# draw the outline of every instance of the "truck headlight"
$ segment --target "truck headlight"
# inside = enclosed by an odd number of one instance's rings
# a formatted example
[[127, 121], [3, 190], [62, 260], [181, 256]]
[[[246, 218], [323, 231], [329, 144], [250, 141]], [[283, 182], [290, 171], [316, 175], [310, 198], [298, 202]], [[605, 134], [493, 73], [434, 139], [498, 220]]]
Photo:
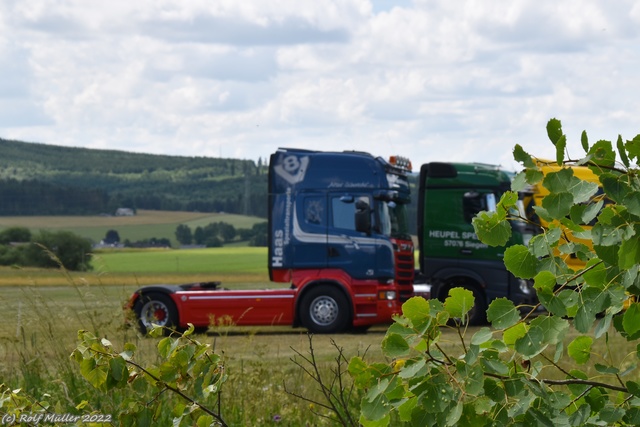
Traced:
[[396, 300], [397, 296], [395, 291], [380, 291], [378, 295], [378, 298], [381, 300]]

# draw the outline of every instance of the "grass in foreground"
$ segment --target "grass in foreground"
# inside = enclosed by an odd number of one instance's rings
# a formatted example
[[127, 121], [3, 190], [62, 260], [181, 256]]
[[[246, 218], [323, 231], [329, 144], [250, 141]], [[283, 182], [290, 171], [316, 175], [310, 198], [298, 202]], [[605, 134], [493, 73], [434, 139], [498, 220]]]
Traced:
[[[0, 325], [0, 381], [13, 389], [20, 388], [35, 399], [46, 399], [56, 407], [56, 412], [79, 412], [74, 408], [85, 399], [89, 404], [83, 411], [95, 410], [116, 415], [126, 393], [126, 389], [107, 393], [95, 389], [80, 375], [78, 366], [68, 358], [76, 345], [77, 330], [84, 329], [110, 340], [116, 349], [122, 349], [126, 341], [137, 345], [137, 360], [144, 365], [159, 363], [156, 349], [157, 339], [141, 337], [135, 329], [123, 327], [122, 304], [134, 289], [129, 286], [109, 286], [75, 279], [64, 286], [5, 286], [0, 296], [5, 321]], [[222, 416], [231, 426], [263, 425], [277, 422], [281, 425], [330, 425], [322, 419], [310, 418], [309, 403], [288, 394], [285, 389], [313, 399], [321, 399], [317, 389], [290, 359], [308, 351], [308, 340], [305, 330], [287, 327], [241, 328], [230, 326], [220, 326], [211, 329], [207, 335], [197, 336], [199, 340], [209, 343], [216, 352], [223, 356], [229, 378], [222, 391], [221, 398]], [[380, 344], [384, 327], [379, 327], [376, 332], [363, 335], [339, 335], [332, 337], [348, 357], [364, 353], [367, 349], [371, 360], [381, 359]], [[336, 352], [328, 336], [315, 336], [314, 345], [321, 371], [329, 376]], [[177, 398], [166, 393], [151, 399], [160, 399], [167, 405], [174, 405]]]

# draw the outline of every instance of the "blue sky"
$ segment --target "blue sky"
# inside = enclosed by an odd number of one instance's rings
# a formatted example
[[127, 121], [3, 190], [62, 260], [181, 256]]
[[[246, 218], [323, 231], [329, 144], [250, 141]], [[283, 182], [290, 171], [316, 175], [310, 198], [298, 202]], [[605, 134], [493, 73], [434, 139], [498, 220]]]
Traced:
[[580, 157], [579, 133], [586, 129], [591, 140], [635, 137], [640, 131], [640, 5], [633, 1], [576, 0], [537, 2], [530, 0], [401, 0], [276, 0], [102, 1], [92, 0], [2, 0], [0, 10], [0, 138], [49, 144], [175, 155], [264, 159], [279, 147], [366, 151], [386, 157], [395, 153], [411, 158], [416, 169], [426, 161], [475, 161], [517, 168], [511, 153], [515, 143], [537, 156], [554, 156], [544, 129], [551, 117], [562, 119], [573, 157]]

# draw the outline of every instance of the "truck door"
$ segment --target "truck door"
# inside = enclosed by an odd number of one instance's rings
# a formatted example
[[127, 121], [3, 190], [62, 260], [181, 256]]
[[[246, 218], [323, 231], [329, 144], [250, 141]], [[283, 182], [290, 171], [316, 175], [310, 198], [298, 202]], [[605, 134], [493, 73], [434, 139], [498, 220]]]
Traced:
[[[369, 194], [348, 193], [329, 193], [328, 198], [328, 204], [330, 211], [330, 218], [327, 237], [327, 242], [328, 267], [341, 269], [348, 273], [351, 277], [359, 279], [370, 279], [378, 277], [378, 272], [376, 259], [380, 244], [380, 240], [372, 229], [371, 224], [373, 200]], [[360, 209], [359, 218], [364, 218], [368, 215], [369, 226], [367, 231], [358, 231], [367, 227], [356, 223], [356, 211]]]

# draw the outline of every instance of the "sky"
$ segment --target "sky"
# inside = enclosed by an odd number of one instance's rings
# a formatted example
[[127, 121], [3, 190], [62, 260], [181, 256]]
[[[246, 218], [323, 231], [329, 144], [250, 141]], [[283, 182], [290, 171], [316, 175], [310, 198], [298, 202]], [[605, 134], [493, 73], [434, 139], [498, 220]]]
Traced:
[[568, 141], [569, 156], [581, 158], [580, 133], [586, 129], [590, 141], [633, 139], [640, 131], [640, 2], [628, 0], [397, 0], [0, 0], [0, 138], [56, 145], [160, 154], [265, 160], [279, 147], [340, 151], [357, 150], [384, 157], [399, 155], [410, 158], [415, 168], [430, 161], [481, 162], [518, 170], [511, 151], [517, 143], [534, 156], [553, 158], [555, 152], [545, 133], [549, 118], [561, 119]]

